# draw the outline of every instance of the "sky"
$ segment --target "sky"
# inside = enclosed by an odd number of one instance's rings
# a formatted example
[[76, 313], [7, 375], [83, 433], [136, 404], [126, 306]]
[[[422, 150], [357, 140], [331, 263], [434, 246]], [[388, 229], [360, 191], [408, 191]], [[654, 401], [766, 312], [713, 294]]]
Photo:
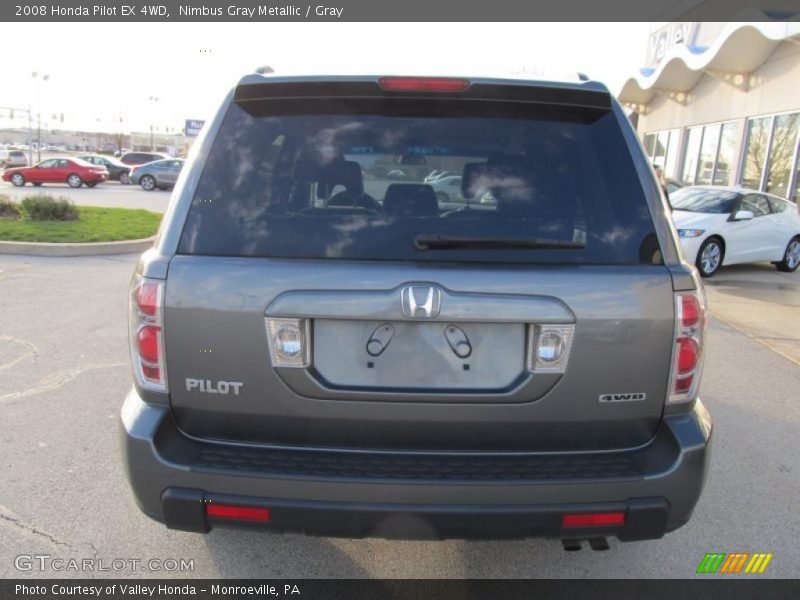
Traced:
[[[606, 84], [615, 94], [644, 62], [648, 35], [653, 25], [646, 23], [139, 23], [1, 23], [0, 34], [4, 48], [13, 48], [13, 60], [4, 61], [0, 90], [0, 107], [30, 107], [45, 116], [50, 128], [113, 132], [148, 131], [152, 124], [158, 132], [181, 130], [186, 119], [210, 119], [229, 88], [243, 75], [267, 64], [278, 74], [392, 74], [502, 76], [573, 79], [578, 71]], [[24, 124], [25, 119], [16, 114], [12, 122], [6, 109], [0, 108], [0, 128]]]

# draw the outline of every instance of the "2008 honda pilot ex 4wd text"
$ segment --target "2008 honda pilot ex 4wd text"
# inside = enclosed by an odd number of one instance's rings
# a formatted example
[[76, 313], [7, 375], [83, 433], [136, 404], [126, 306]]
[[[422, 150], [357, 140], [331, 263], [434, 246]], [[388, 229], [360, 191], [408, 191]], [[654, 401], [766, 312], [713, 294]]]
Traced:
[[179, 180], [154, 248], [143, 254], [130, 293], [130, 339], [135, 383], [122, 408], [123, 455], [136, 502], [146, 514], [171, 528], [198, 531], [231, 524], [323, 535], [420, 538], [546, 536], [570, 541], [656, 538], [687, 523], [701, 492], [707, 465], [711, 421], [698, 397], [706, 303], [694, 269], [680, 259], [674, 229], [650, 166], [620, 106], [601, 84], [393, 77], [297, 78], [251, 75], [240, 81], [202, 134]]

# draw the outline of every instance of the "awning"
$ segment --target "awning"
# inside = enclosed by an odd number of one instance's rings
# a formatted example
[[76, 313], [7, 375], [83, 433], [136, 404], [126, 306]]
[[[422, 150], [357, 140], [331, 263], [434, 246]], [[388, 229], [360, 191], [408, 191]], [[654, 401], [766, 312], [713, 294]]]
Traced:
[[664, 93], [679, 100], [691, 91], [705, 74], [719, 77], [743, 90], [747, 89], [750, 74], [762, 66], [780, 44], [791, 40], [800, 43], [800, 22], [752, 22], [748, 23], [731, 23], [727, 25], [713, 45], [707, 48], [699, 48], [681, 44], [671, 48], [656, 69], [645, 70], [625, 82], [618, 96], [620, 103], [639, 107], [648, 104], [657, 93]]

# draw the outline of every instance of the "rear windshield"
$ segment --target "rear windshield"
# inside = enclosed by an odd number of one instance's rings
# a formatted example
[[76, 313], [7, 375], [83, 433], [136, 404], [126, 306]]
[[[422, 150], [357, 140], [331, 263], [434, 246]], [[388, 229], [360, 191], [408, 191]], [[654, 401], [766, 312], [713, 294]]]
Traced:
[[575, 108], [569, 112], [485, 104], [485, 109], [449, 113], [442, 102], [409, 101], [401, 108], [337, 100], [305, 112], [295, 104], [286, 114], [279, 114], [267, 103], [232, 104], [215, 139], [195, 193], [179, 246], [180, 254], [326, 259], [596, 264], [652, 263], [659, 254], [651, 217], [629, 153], [613, 114], [606, 111], [586, 114]]

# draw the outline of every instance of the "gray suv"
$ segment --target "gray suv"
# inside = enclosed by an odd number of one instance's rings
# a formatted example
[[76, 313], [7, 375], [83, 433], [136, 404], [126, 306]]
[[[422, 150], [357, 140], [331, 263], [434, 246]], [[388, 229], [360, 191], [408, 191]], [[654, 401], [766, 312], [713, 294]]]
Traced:
[[[605, 87], [594, 82], [576, 84], [480, 79], [371, 77], [301, 78], [248, 75], [232, 90], [212, 122], [205, 128], [180, 176], [154, 248], [141, 256], [130, 293], [130, 334], [134, 384], [122, 408], [122, 439], [127, 475], [140, 509], [169, 528], [201, 532], [228, 524], [321, 535], [417, 538], [546, 536], [563, 540], [566, 548], [606, 548], [609, 535], [625, 541], [657, 538], [687, 523], [702, 490], [712, 423], [697, 394], [702, 362], [705, 300], [695, 269], [681, 260], [673, 226], [654, 174], [623, 111]], [[435, 169], [461, 174], [459, 203], [440, 203], [424, 176]], [[416, 165], [402, 181], [387, 174], [408, 164]]]

